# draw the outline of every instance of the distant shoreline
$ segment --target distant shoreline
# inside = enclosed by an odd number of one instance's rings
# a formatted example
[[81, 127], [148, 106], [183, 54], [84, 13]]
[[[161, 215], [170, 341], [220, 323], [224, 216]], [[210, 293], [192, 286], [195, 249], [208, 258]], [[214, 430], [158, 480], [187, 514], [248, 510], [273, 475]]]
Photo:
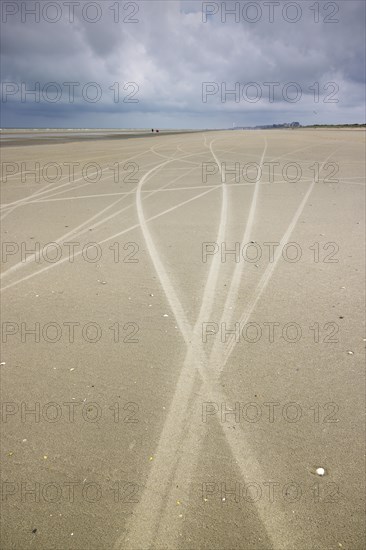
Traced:
[[159, 133], [145, 130], [137, 131], [108, 129], [98, 130], [99, 129], [86, 130], [74, 129], [76, 130], [54, 129], [2, 129], [0, 133], [0, 147], [24, 146], [41, 145], [47, 145], [76, 142], [84, 142], [92, 140], [123, 140], [133, 138], [157, 138], [162, 135], [175, 135], [185, 133], [201, 132], [203, 130], [159, 130]]
[[40, 128], [38, 129], [2, 128], [0, 132], [0, 148], [39, 145], [55, 145], [76, 142], [83, 142], [99, 140], [123, 140], [133, 138], [154, 138], [158, 139], [161, 136], [218, 131], [244, 131], [267, 130], [269, 131], [298, 130], [359, 130], [366, 128], [365, 124], [354, 124], [350, 125], [321, 125], [292, 127], [257, 127], [217, 129], [181, 130], [159, 130], [159, 133], [146, 130], [114, 129], [46, 129]]

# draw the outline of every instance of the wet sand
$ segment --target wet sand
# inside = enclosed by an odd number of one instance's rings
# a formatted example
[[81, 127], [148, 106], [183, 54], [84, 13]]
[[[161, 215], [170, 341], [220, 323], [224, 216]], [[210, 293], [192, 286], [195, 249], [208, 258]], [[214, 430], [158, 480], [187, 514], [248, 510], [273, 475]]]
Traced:
[[57, 144], [95, 140], [119, 140], [145, 137], [158, 137], [162, 135], [172, 135], [195, 132], [192, 130], [159, 130], [159, 132], [148, 130], [105, 130], [69, 131], [60, 129], [47, 132], [43, 131], [27, 130], [5, 130], [0, 133], [0, 148], [7, 147], [34, 145], [48, 145], [52, 143]]

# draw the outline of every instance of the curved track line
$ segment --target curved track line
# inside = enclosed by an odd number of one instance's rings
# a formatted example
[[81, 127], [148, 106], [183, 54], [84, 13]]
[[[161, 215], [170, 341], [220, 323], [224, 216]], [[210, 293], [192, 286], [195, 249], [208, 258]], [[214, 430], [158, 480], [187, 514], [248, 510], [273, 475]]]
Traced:
[[[180, 457], [175, 466], [174, 477], [170, 480], [172, 489], [167, 498], [164, 517], [161, 522], [162, 526], [155, 547], [163, 549], [168, 541], [169, 548], [177, 548], [177, 538], [181, 521], [177, 518], [177, 514], [172, 513], [177, 499], [183, 500], [184, 495], [188, 501], [189, 493], [187, 486], [187, 482], [192, 476], [196, 461], [191, 449], [199, 450], [203, 440], [202, 425], [197, 421], [195, 426], [192, 422], [189, 426], [184, 443], [179, 453]], [[245, 482], [255, 479], [262, 479], [261, 468], [242, 431], [240, 441], [235, 433], [229, 430], [224, 430], [224, 425], [220, 424], [220, 426]], [[258, 503], [257, 511], [264, 528], [273, 544], [274, 548], [287, 548], [283, 541], [287, 540], [291, 549], [293, 547], [292, 541], [296, 540], [296, 535], [292, 531], [285, 514], [279, 510], [275, 516], [265, 503]], [[215, 390], [211, 381], [203, 378], [204, 384], [202, 390], [205, 394], [205, 400], [220, 403], [228, 401], [222, 393]], [[315, 183], [314, 179], [281, 241], [287, 242], [295, 226]], [[247, 309], [247, 314], [240, 322], [247, 322], [258, 300], [274, 271], [275, 265], [271, 264], [271, 272], [267, 274], [264, 286], [259, 283], [259, 293], [249, 309]], [[199, 398], [195, 398], [192, 407], [195, 411], [199, 411]], [[171, 534], [173, 525], [175, 529], [175, 537]], [[274, 525], [268, 526], [269, 518]], [[330, 154], [323, 164], [335, 153]]]
[[[292, 533], [290, 524], [287, 519], [286, 515], [279, 510], [274, 517], [269, 507], [264, 503], [258, 503], [257, 510], [260, 518], [275, 548], [292, 546], [292, 541], [296, 540], [295, 533]], [[241, 472], [242, 477], [246, 480], [250, 479], [254, 474], [258, 480], [262, 478], [260, 466], [244, 437], [239, 441], [236, 435], [221, 426], [224, 434], [229, 444], [232, 453]], [[206, 369], [202, 369], [203, 357], [202, 349], [198, 356], [198, 369], [204, 382], [205, 389], [210, 400], [217, 402], [221, 402], [225, 401], [225, 397], [221, 392], [214, 389], [210, 380], [207, 379], [206, 373]], [[153, 546], [156, 548], [166, 548], [167, 538], [170, 544], [169, 548], [175, 547], [174, 538], [170, 537], [166, 529], [162, 529], [160, 520], [160, 537], [155, 535], [155, 540]], [[129, 548], [137, 538], [139, 544], [148, 537], [143, 536], [141, 541], [141, 531], [136, 533], [136, 529], [125, 542], [124, 540], [124, 548]], [[197, 430], [189, 429], [189, 443], [196, 445], [199, 439]], [[140, 517], [141, 508], [136, 512], [139, 517], [138, 522], [141, 522], [142, 532], [146, 527], [146, 518]], [[303, 208], [308, 197], [315, 182], [314, 181], [306, 196], [302, 202], [297, 212]], [[288, 229], [293, 229], [297, 220], [296, 213]], [[178, 485], [184, 480], [188, 478], [182, 475], [178, 480]], [[166, 496], [167, 490], [160, 496], [159, 501]], [[121, 539], [116, 543], [116, 548], [120, 548]], [[173, 471], [177, 466], [176, 459], [173, 464]], [[168, 478], [172, 482], [172, 473]], [[187, 473], [186, 462], [184, 472]], [[271, 525], [267, 526], [270, 520]], [[285, 540], [289, 541], [284, 545]], [[154, 481], [158, 481], [158, 476]], [[173, 483], [173, 493], [175, 485]], [[153, 498], [154, 492], [150, 497]], [[330, 158], [329, 156], [324, 163]]]
[[[38, 204], [51, 202], [79, 200], [83, 199], [129, 195], [134, 193], [136, 189], [124, 192], [93, 194], [89, 195], [71, 196], [30, 201], [26, 204]], [[213, 185], [196, 185], [168, 188], [160, 188], [151, 190], [155, 192], [166, 192], [188, 190], [205, 189], [219, 187], [219, 184]], [[236, 177], [234, 176], [225, 184], [229, 187], [255, 186], [257, 182], [234, 183], [230, 183]], [[288, 184], [288, 180], [275, 180], [272, 182], [260, 182], [261, 186], [280, 184]], [[364, 183], [339, 180], [338, 182], [329, 182], [334, 184], [343, 183], [359, 185], [364, 185]], [[301, 179], [301, 183], [307, 183], [312, 182], [312, 179]], [[147, 194], [152, 191], [142, 190], [142, 192]], [[191, 170], [197, 169], [197, 167], [193, 167]], [[187, 173], [182, 176], [188, 175]]]
[[[129, 528], [127, 537], [117, 541], [116, 545], [118, 549], [122, 544], [124, 549], [146, 548], [152, 545], [159, 523], [159, 514], [164, 506], [164, 497], [169, 488], [169, 482], [186, 421], [189, 398], [192, 392], [196, 376], [197, 363], [200, 359], [202, 343], [196, 329], [210, 313], [212, 308], [220, 263], [220, 257], [215, 257], [210, 267], [203, 295], [200, 311], [193, 332], [190, 328], [183, 309], [158, 254], [157, 250], [145, 221], [141, 201], [141, 184], [137, 192], [136, 201], [140, 224], [154, 267], [159, 278], [170, 306], [173, 312], [187, 346], [187, 353], [177, 382], [176, 387], [160, 437], [152, 466], [145, 486], [145, 490], [136, 508], [134, 519]], [[217, 239], [220, 241], [224, 239], [227, 217], [227, 191], [225, 186], [221, 181], [222, 201]], [[212, 140], [209, 146], [211, 152], [221, 171], [220, 165], [212, 147]]]
[[[202, 445], [205, 431], [197, 420], [194, 426], [193, 417], [184, 441], [179, 453], [179, 460], [175, 465], [174, 477], [170, 480], [172, 489], [166, 499], [165, 513], [157, 540], [157, 547], [162, 549], [167, 542], [170, 548], [177, 548], [177, 538], [181, 521], [177, 518], [177, 514], [171, 513], [174, 509], [176, 500], [180, 499], [184, 505], [184, 496], [188, 501], [190, 482], [196, 463], [195, 459]], [[255, 479], [262, 479], [261, 468], [242, 432], [241, 440], [229, 430], [224, 430], [224, 426], [220, 425], [245, 482]], [[268, 519], [273, 515], [266, 505], [261, 503], [257, 505], [257, 511], [264, 528], [275, 548], [284, 548], [283, 541], [287, 539], [290, 543], [296, 538], [281, 510], [277, 519], [275, 528], [268, 527]], [[216, 380], [202, 378], [204, 383], [202, 390], [205, 396], [205, 401], [212, 401], [218, 403], [227, 401], [222, 392], [215, 390], [213, 384], [218, 382], [219, 372], [215, 372]], [[305, 195], [281, 241], [287, 242], [295, 226], [315, 183], [315, 179]], [[235, 303], [235, 290], [240, 281], [238, 277], [237, 263], [232, 281], [236, 280], [234, 284], [234, 292], [230, 292], [224, 307], [231, 303]], [[211, 369], [220, 366], [219, 371], [224, 367], [220, 364], [217, 349], [213, 348], [210, 358]], [[252, 307], [247, 310], [247, 316], [239, 321], [246, 324], [264, 288], [260, 287], [258, 296], [253, 301]], [[196, 396], [191, 407], [198, 412], [200, 399]], [[245, 232], [247, 238], [253, 216], [249, 216]], [[273, 268], [266, 278], [266, 284], [268, 283], [276, 266], [271, 264]], [[266, 144], [261, 160], [263, 164], [266, 148]], [[322, 163], [324, 165], [333, 153]], [[174, 525], [175, 536], [171, 534]], [[191, 453], [194, 448], [197, 454]], [[233, 301], [229, 299], [230, 294]], [[247, 241], [243, 237], [243, 242]]]
[[[0, 178], [0, 183], [4, 183], [6, 184], [9, 179], [13, 179], [15, 177], [24, 174], [22, 175], [30, 174], [34, 173], [34, 171], [28, 170], [24, 171], [20, 171], [13, 174], [10, 174], [6, 176], [6, 181]], [[90, 156], [84, 157], [77, 162], [81, 162], [88, 161], [88, 160], [93, 161], [96, 157], [98, 153], [97, 151], [92, 155], [94, 156]], [[106, 155], [104, 155], [98, 156], [98, 160], [108, 158], [111, 156], [112, 152], [111, 152]], [[63, 177], [60, 179], [64, 179]], [[105, 149], [102, 150], [105, 151]], [[24, 161], [27, 162], [27, 160]]]
[[[47, 198], [51, 196], [55, 196], [65, 191], [57, 193], [52, 192], [57, 189], [65, 187], [83, 179], [83, 175], [71, 182], [69, 181], [61, 185], [48, 189], [50, 187], [54, 185], [54, 183], [51, 183], [43, 187], [36, 192], [22, 199], [0, 206], [0, 210], [4, 210], [8, 209], [12, 206], [17, 205], [24, 202], [28, 204], [29, 199], [34, 196], [38, 196], [45, 193], [52, 193], [51, 195], [47, 195]], [[118, 165], [125, 163], [133, 159], [143, 155], [150, 152], [158, 156], [162, 156], [155, 151], [153, 147], [149, 147], [148, 149], [140, 153], [136, 153], [134, 156], [128, 157], [122, 161], [118, 162]], [[88, 182], [80, 186], [77, 186], [77, 190], [86, 185], [91, 185], [98, 182]], [[107, 166], [100, 172], [103, 172], [111, 168]], [[107, 155], [105, 155], [101, 158], [108, 158], [112, 153], [112, 152]], [[61, 182], [68, 177], [66, 176], [60, 179]], [[97, 172], [93, 172], [92, 175], [97, 174]], [[112, 173], [110, 177], [114, 176]], [[149, 166], [149, 164], [145, 166]]]
[[[59, 186], [43, 191], [39, 191], [29, 196], [24, 199], [20, 199], [20, 201], [25, 201], [18, 205], [19, 206], [26, 205], [41, 201], [37, 201], [29, 200], [30, 197], [42, 195], [46, 192], [46, 199], [52, 197], [57, 196], [66, 192], [78, 190], [85, 186], [89, 186], [100, 183], [101, 181], [87, 182], [72, 188], [72, 184], [73, 184], [85, 178], [82, 176], [72, 181], [73, 182], [69, 181]], [[151, 148], [143, 152], [135, 155], [117, 163], [119, 167], [119, 165], [127, 162], [137, 157], [145, 154], [150, 151], [156, 154]], [[5, 205], [3, 205], [2, 209], [5, 210], [9, 209], [14, 210], [14, 208], [11, 208], [13, 203], [8, 203]], [[112, 173], [104, 178], [103, 182], [113, 177], [115, 175]], [[154, 161], [154, 162], [146, 164], [143, 168], [153, 165], [158, 161]], [[100, 171], [102, 173], [111, 167], [107, 167]], [[54, 192], [55, 190], [60, 188], [64, 188], [62, 191]], [[97, 172], [93, 172], [92, 175], [98, 174]], [[50, 186], [45, 186], [43, 189]]]
[[[75, 234], [77, 231], [97, 218], [101, 215], [115, 206], [120, 202], [126, 199], [128, 197], [124, 196], [118, 199], [111, 204], [100, 211], [96, 214], [86, 220], [68, 232], [51, 242], [53, 243], [60, 244], [60, 242], [72, 235], [75, 237], [84, 233], [84, 231]], [[2, 279], [31, 263], [37, 262], [41, 259], [46, 246], [44, 246], [39, 252], [34, 254], [34, 256], [29, 256], [23, 261], [19, 262], [0, 274], [0, 279]]]
[[[7, 206], [3, 208], [7, 211], [0, 217], [0, 221], [4, 219], [11, 213], [16, 209], [24, 204], [28, 203], [29, 199], [43, 195], [49, 193], [53, 193], [45, 196], [50, 197], [55, 196], [54, 191], [58, 189], [62, 188], [66, 186], [70, 186], [74, 183], [79, 181], [84, 178], [81, 176], [77, 178], [72, 182], [69, 181], [67, 182], [52, 188], [53, 189], [47, 189], [54, 184], [52, 183], [42, 188], [42, 190], [37, 191], [29, 196], [7, 204]], [[118, 166], [141, 155], [146, 154], [146, 151], [143, 152], [118, 162]], [[79, 188], [87, 185], [91, 185], [96, 182], [89, 182], [77, 187]], [[102, 173], [110, 168], [107, 167], [101, 171]], [[113, 177], [113, 173], [111, 175], [107, 177]], [[97, 172], [92, 173], [97, 175]]]
[[[90, 218], [77, 227], [70, 231], [53, 242], [60, 243], [61, 240], [69, 236], [74, 234], [76, 230], [87, 224], [104, 212], [108, 210], [127, 197], [123, 197], [122, 199], [118, 199], [100, 212]], [[29, 256], [24, 263], [22, 260], [1, 274], [0, 279], [9, 274], [17, 270], [34, 261], [34, 257]], [[164, 189], [168, 186], [191, 173], [196, 167], [191, 168], [188, 172], [181, 175], [162, 186], [157, 190], [152, 190], [144, 197], [145, 199]], [[132, 207], [132, 203], [107, 217], [94, 224], [93, 229], [115, 217], [124, 211]], [[154, 170], [160, 166], [165, 165], [162, 163], [147, 172], [144, 177], [144, 182], [153, 174]], [[74, 235], [75, 237], [86, 233], [89, 229], [85, 229]], [[45, 247], [43, 247], [39, 254], [35, 256], [40, 259]], [[127, 194], [132, 194], [137, 190], [137, 185], [136, 188]], [[0, 289], [4, 290], [10, 286], [9, 285]], [[151, 150], [151, 148], [144, 152], [145, 153]], [[172, 162], [176, 159], [172, 158]]]
[[[5, 286], [0, 289], [0, 293], [43, 273], [60, 265], [70, 260], [66, 257], [56, 263], [48, 265], [34, 273], [33, 273]], [[185, 205], [202, 197], [211, 192], [217, 188], [211, 188], [191, 198], [181, 202], [151, 217], [146, 220], [148, 222], [152, 221]], [[137, 223], [104, 239], [95, 243], [100, 245], [110, 241], [123, 235], [139, 227], [141, 225]], [[78, 251], [72, 256], [75, 258], [81, 255], [83, 251]]]
[[[117, 200], [75, 228], [52, 242], [59, 244], [64, 239], [71, 235], [75, 237], [82, 235], [88, 232], [89, 228], [86, 228], [76, 233], [77, 230], [90, 223], [94, 219], [99, 217], [102, 213], [107, 211], [121, 201], [121, 202], [127, 198], [125, 194], [123, 197]], [[13, 272], [23, 267], [26, 265], [34, 262], [36, 258], [40, 259], [46, 247], [43, 247], [39, 254], [36, 254], [35, 257], [30, 256], [24, 261], [19, 262], [4, 272], [0, 275], [0, 279]], [[93, 229], [94, 229], [105, 223], [133, 206], [133, 204], [130, 204], [104, 218], [93, 225]], [[145, 200], [157, 192], [164, 189], [164, 187], [173, 183], [183, 177], [187, 175], [196, 168], [195, 167], [188, 171], [188, 174], [182, 174], [157, 190], [150, 191], [144, 198]], [[127, 193], [128, 196], [135, 193], [137, 185], [135, 189]]]
[[[82, 223], [66, 233], [53, 242], [59, 244], [61, 240], [62, 240], [72, 235], [77, 236], [83, 234], [88, 230], [85, 230], [75, 234], [76, 230], [77, 231], [113, 207], [127, 198], [127, 196], [123, 196], [123, 197], [116, 200], [111, 204], [99, 211], [94, 215], [89, 218]], [[5, 271], [0, 275], [0, 279], [34, 261], [39, 260], [42, 256], [45, 247], [43, 247], [39, 254], [35, 254], [35, 258], [29, 256], [25, 261], [21, 261], [16, 264]], [[111, 218], [108, 217], [95, 224], [94, 228]], [[127, 208], [124, 208], [113, 215], [112, 217], [125, 210]], [[145, 154], [151, 150], [151, 148], [138, 155]], [[131, 191], [126, 194], [128, 195], [134, 193], [136, 188]], [[28, 200], [26, 204], [31, 203]], [[127, 162], [130, 158], [129, 159], [122, 162]], [[47, 195], [49, 197], [55, 195]], [[91, 185], [89, 183], [85, 185]], [[33, 203], [34, 201], [30, 201]]]
[[[316, 183], [314, 178], [306, 193], [282, 238], [274, 256], [274, 261], [268, 265], [256, 288], [252, 299], [247, 306], [240, 319], [239, 324], [246, 323], [259, 300], [262, 294], [269, 282], [272, 276], [278, 262], [281, 256], [280, 250], [289, 239], [294, 229], [306, 203]], [[226, 364], [236, 344], [235, 338], [228, 345], [224, 357], [224, 361], [220, 367], [220, 371], [222, 371]], [[321, 165], [321, 170], [325, 164], [340, 147], [339, 147], [329, 155]]]
[[[236, 303], [240, 285], [245, 263], [243, 262], [237, 262], [235, 267], [226, 299], [223, 312], [219, 325], [221, 328], [221, 323], [229, 324], [234, 312], [234, 307]], [[266, 137], [264, 137], [265, 143], [259, 165], [258, 176], [252, 198], [249, 212], [241, 242], [245, 243], [249, 242], [254, 222], [255, 215], [263, 165], [268, 144]], [[210, 365], [217, 365], [222, 352], [222, 345], [219, 339], [215, 339], [210, 357]]]
[[[193, 474], [206, 429], [193, 415], [187, 427], [187, 433], [183, 438], [183, 442], [179, 451], [179, 459], [176, 459], [174, 473], [170, 481], [171, 491], [166, 497], [163, 516], [160, 522], [154, 546], [161, 548], [165, 546], [176, 548], [178, 544], [178, 534], [181, 521], [177, 514], [172, 512], [178, 499], [182, 501], [189, 498], [189, 491]], [[237, 264], [231, 283], [224, 307], [223, 318], [228, 314], [230, 304], [235, 302], [242, 272], [241, 264]], [[251, 206], [245, 228], [243, 239], [249, 237], [253, 225], [259, 187], [260, 178], [258, 178], [251, 202]], [[201, 357], [207, 371], [214, 369], [219, 362], [217, 348], [212, 350], [209, 362], [204, 357], [203, 345], [201, 341]], [[238, 453], [235, 441], [228, 442], [233, 456], [244, 456], [242, 448]], [[249, 447], [246, 442], [245, 446], [246, 452], [251, 458], [250, 469], [245, 463], [245, 472], [253, 472], [253, 453], [248, 451]], [[206, 376], [204, 387], [211, 397], [213, 390], [213, 379], [208, 381]], [[266, 138], [260, 162], [262, 168], [267, 148], [267, 142]], [[198, 398], [194, 398], [192, 409], [198, 412]], [[203, 319], [201, 319], [201, 323], [196, 325], [194, 332], [201, 334], [201, 326]], [[257, 463], [254, 469], [257, 475], [260, 469]], [[223, 401], [224, 396], [220, 395], [218, 403]], [[226, 439], [228, 434], [224, 433]]]

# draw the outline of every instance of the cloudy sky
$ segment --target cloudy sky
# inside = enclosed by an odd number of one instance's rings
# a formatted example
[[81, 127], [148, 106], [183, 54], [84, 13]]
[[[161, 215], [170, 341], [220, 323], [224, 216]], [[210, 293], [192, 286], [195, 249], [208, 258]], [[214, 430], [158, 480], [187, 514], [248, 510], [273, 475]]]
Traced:
[[365, 39], [365, 0], [312, 1], [308, 0], [284, 1], [201, 2], [197, 0], [95, 1], [10, 1], [2, 0], [1, 31], [2, 127], [121, 128], [223, 128], [298, 121], [302, 124], [323, 123], [364, 123]]

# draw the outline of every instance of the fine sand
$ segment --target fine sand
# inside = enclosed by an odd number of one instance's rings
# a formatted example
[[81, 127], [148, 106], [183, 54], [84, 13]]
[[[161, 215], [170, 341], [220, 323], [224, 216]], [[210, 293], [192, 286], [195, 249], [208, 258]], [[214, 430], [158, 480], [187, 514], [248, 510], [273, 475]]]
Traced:
[[3, 548], [48, 550], [233, 549], [362, 550], [364, 543], [365, 442], [364, 315], [364, 131], [312, 130], [228, 131], [125, 137], [32, 139], [24, 137], [2, 148], [2, 352], [1, 357], [2, 441], [2, 544]]

